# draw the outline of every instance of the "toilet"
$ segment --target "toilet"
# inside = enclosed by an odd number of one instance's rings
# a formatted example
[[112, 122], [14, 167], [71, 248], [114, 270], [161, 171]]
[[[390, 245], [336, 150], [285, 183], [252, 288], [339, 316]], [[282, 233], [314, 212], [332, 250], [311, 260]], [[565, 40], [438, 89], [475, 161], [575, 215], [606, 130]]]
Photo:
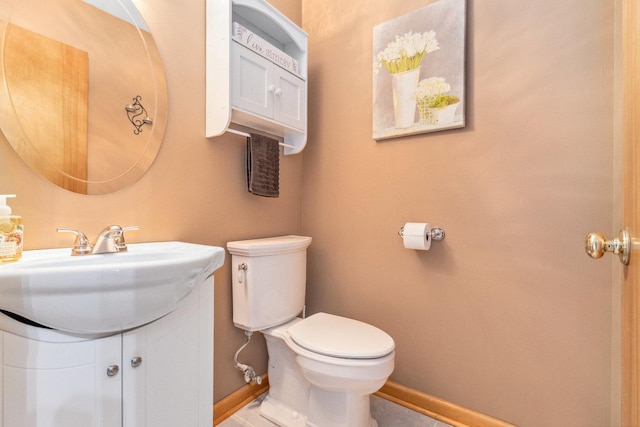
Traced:
[[377, 427], [377, 422], [370, 415], [370, 395], [382, 387], [394, 369], [395, 343], [387, 333], [367, 323], [326, 313], [317, 313], [305, 318], [298, 317], [304, 311], [306, 280], [306, 251], [311, 242], [311, 237], [291, 236], [228, 242], [227, 247], [232, 256], [232, 274], [233, 320], [235, 326], [249, 332], [260, 331], [265, 337], [269, 358], [268, 365], [269, 391], [260, 408], [261, 415], [282, 427]]

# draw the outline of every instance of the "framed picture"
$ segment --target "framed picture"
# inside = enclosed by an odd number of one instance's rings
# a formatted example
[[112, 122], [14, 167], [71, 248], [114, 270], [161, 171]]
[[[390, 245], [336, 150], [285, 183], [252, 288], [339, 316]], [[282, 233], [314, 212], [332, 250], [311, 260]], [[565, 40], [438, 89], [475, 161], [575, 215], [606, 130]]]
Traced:
[[465, 46], [466, 24], [466, 0], [438, 0], [411, 13], [385, 22], [373, 28], [373, 139], [380, 140], [465, 126]]

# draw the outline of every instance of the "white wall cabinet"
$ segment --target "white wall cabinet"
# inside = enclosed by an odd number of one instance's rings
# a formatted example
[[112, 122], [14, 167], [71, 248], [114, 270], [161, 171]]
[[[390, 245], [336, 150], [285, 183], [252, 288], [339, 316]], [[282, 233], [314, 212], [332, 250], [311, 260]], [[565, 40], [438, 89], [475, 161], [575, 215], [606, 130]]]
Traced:
[[[121, 334], [92, 339], [75, 337], [55, 331], [21, 324], [12, 332], [1, 331], [0, 351], [2, 370], [0, 374], [0, 427], [142, 427], [211, 426], [213, 394], [213, 284], [211, 279], [195, 288], [174, 312], [147, 325]], [[3, 323], [17, 322], [1, 314]]]
[[[285, 145], [284, 154], [294, 154], [303, 150], [307, 136], [307, 63], [308, 59], [307, 34], [264, 0], [207, 0], [207, 22], [206, 35], [207, 51], [206, 74], [206, 137], [222, 135], [231, 123], [283, 137]], [[237, 23], [279, 52], [295, 61], [298, 67], [295, 75], [265, 57], [255, 53], [258, 49], [251, 50], [252, 43], [242, 44], [233, 39], [233, 23]]]

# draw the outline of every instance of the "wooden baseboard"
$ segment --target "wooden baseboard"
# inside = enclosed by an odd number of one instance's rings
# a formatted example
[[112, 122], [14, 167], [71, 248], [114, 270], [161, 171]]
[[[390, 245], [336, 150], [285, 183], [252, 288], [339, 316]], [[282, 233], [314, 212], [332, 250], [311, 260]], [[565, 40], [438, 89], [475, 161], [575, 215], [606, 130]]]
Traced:
[[387, 381], [385, 384], [375, 395], [393, 402], [405, 407], [456, 427], [465, 427], [469, 426], [478, 427], [515, 427], [514, 425], [486, 415], [451, 403], [390, 381]]
[[246, 405], [268, 390], [269, 384], [267, 375], [266, 374], [262, 376], [262, 382], [260, 385], [253, 383], [244, 386], [228, 396], [215, 403], [213, 411], [214, 412], [213, 425], [217, 425], [232, 415]]
[[[388, 381], [375, 395], [405, 407], [456, 427], [515, 427], [514, 425], [472, 410], [462, 407], [395, 383]], [[268, 390], [268, 378], [266, 374], [262, 376], [262, 384], [258, 385], [254, 383], [245, 386], [214, 404], [214, 413], [213, 426], [217, 425], [232, 415], [241, 408]]]

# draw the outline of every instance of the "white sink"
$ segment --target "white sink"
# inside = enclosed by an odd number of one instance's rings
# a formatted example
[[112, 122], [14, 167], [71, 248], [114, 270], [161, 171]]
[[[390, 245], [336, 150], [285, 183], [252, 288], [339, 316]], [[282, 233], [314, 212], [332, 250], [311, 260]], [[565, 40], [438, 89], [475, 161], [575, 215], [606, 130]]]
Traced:
[[72, 256], [70, 249], [52, 249], [24, 251], [22, 259], [16, 262], [0, 266], [0, 309], [13, 313], [50, 328], [78, 334], [99, 334], [123, 331], [151, 322], [173, 311], [198, 283], [208, 279], [213, 272], [223, 264], [225, 254], [223, 248], [179, 242], [158, 242], [152, 243], [128, 244], [128, 251], [124, 253]]

